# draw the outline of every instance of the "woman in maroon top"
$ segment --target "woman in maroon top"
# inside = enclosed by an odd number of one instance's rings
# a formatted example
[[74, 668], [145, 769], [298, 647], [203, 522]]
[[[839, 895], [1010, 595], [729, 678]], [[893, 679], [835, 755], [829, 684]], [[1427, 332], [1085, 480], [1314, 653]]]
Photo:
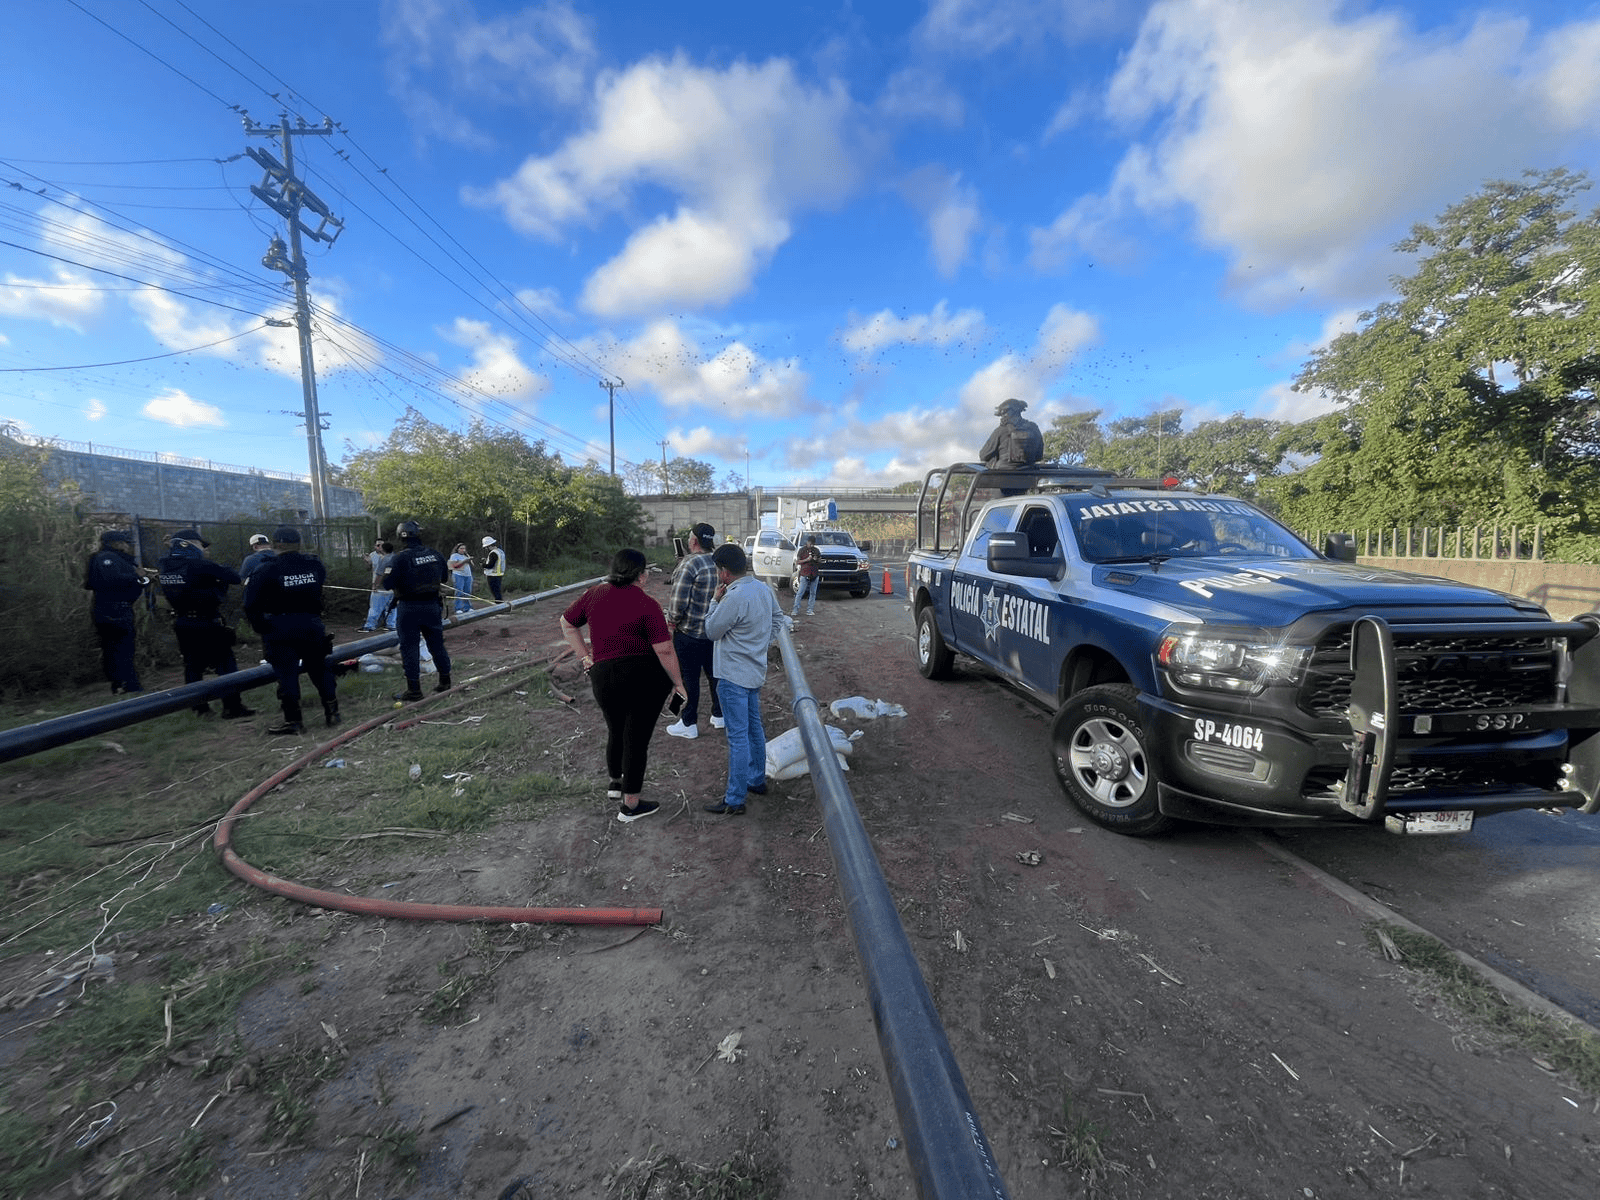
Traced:
[[[665, 700], [670, 693], [686, 694], [670, 631], [660, 604], [644, 592], [641, 583], [647, 563], [642, 552], [627, 547], [617, 553], [606, 581], [586, 591], [561, 615], [562, 636], [580, 658], [608, 727], [606, 762], [610, 780], [609, 797], [619, 801], [617, 820], [627, 824], [660, 809], [657, 802], [640, 799], [650, 740]], [[582, 631], [586, 625], [590, 633], [587, 646]]]

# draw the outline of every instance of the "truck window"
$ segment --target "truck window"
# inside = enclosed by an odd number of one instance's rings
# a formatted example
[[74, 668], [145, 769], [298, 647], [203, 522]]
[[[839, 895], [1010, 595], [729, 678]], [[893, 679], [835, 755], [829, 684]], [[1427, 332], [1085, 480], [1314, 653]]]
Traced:
[[986, 547], [990, 534], [997, 532], [1005, 532], [1011, 529], [1017, 509], [1016, 505], [1003, 505], [988, 509], [983, 515], [981, 520], [973, 529], [964, 555], [982, 560], [986, 558]]
[[1025, 511], [1017, 529], [1028, 537], [1030, 558], [1048, 559], [1056, 554], [1059, 544], [1059, 536], [1054, 516], [1048, 508], [1036, 504]]

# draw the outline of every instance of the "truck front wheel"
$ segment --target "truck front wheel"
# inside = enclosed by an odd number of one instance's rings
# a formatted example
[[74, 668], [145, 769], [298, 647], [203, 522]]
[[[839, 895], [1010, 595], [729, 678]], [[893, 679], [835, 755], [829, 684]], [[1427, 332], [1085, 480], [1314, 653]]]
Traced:
[[1072, 802], [1091, 820], [1106, 829], [1133, 836], [1150, 836], [1167, 831], [1173, 822], [1158, 811], [1156, 767], [1147, 749], [1148, 738], [1138, 713], [1136, 689], [1119, 684], [1090, 687], [1071, 696], [1057, 713], [1052, 726], [1052, 756], [1058, 780]]
[[948, 679], [952, 673], [954, 654], [947, 647], [938, 628], [933, 606], [927, 604], [917, 612], [916, 627], [916, 649], [919, 672], [925, 677], [932, 680]]

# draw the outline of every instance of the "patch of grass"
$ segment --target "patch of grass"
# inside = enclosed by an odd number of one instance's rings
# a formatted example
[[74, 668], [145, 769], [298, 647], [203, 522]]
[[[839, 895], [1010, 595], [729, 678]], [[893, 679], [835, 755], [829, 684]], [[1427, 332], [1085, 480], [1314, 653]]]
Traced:
[[216, 1160], [210, 1136], [199, 1130], [187, 1129], [180, 1136], [170, 1168], [171, 1185], [181, 1195], [187, 1195], [200, 1190], [212, 1180], [216, 1172]]
[[1402, 965], [1427, 977], [1451, 1006], [1478, 1025], [1524, 1048], [1552, 1069], [1570, 1076], [1576, 1085], [1591, 1094], [1600, 1093], [1600, 1039], [1577, 1027], [1511, 1003], [1492, 985], [1435, 938], [1379, 920], [1364, 929], [1370, 947], [1385, 955], [1384, 938], [1398, 951]]
[[391, 1172], [399, 1175], [402, 1182], [408, 1184], [415, 1178], [424, 1157], [421, 1141], [421, 1134], [417, 1128], [396, 1122], [375, 1134], [367, 1135], [374, 1140], [374, 1158]]
[[52, 1143], [38, 1123], [6, 1106], [0, 1110], [0, 1196], [23, 1197], [39, 1194], [49, 1185], [63, 1179], [72, 1172], [82, 1156], [81, 1152], [69, 1149], [68, 1153], [58, 1156]]
[[466, 973], [457, 971], [453, 965], [441, 963], [440, 971], [446, 978], [446, 983], [434, 990], [422, 1004], [420, 1012], [424, 1020], [431, 1024], [448, 1024], [463, 1013], [469, 1001], [487, 987], [491, 978], [491, 972]]
[[1057, 1165], [1077, 1171], [1091, 1184], [1103, 1175], [1107, 1165], [1098, 1129], [1089, 1119], [1074, 1117], [1072, 1097], [1068, 1095], [1063, 1098], [1059, 1126], [1051, 1125], [1046, 1128], [1058, 1155]]
[[611, 1196], [616, 1200], [772, 1200], [780, 1194], [783, 1180], [779, 1164], [768, 1155], [747, 1147], [736, 1151], [727, 1161], [712, 1165], [693, 1164], [671, 1154], [647, 1155], [643, 1160], [630, 1160], [613, 1175]]
[[115, 1077], [128, 1080], [171, 1048], [178, 1048], [211, 1035], [230, 1024], [244, 994], [278, 969], [272, 964], [283, 956], [256, 942], [247, 948], [241, 963], [214, 968], [193, 965], [178, 959], [168, 969], [168, 981], [92, 986], [83, 1002], [44, 1028], [33, 1051], [54, 1054], [70, 1066], [114, 1064]]
[[[540, 746], [535, 753], [540, 766], [548, 754], [551, 770], [530, 770], [525, 701], [515, 701], [457, 714], [405, 730], [377, 733], [339, 753], [349, 765], [344, 770], [309, 766], [277, 793], [260, 799], [236, 829], [234, 842], [240, 856], [263, 869], [295, 879], [332, 872], [344, 858], [358, 858], [364, 865], [387, 853], [424, 854], [449, 843], [418, 837], [419, 832], [459, 833], [485, 828], [498, 819], [527, 819], [548, 808], [592, 796], [592, 788], [563, 777], [564, 745]], [[543, 695], [543, 675], [535, 675], [526, 688], [531, 698]]]
[[318, 1085], [340, 1073], [344, 1066], [344, 1059], [321, 1049], [303, 1049], [292, 1046], [261, 1062], [250, 1077], [250, 1083], [264, 1092], [268, 1100], [268, 1109], [261, 1137], [263, 1141], [281, 1141], [287, 1144], [304, 1144], [316, 1119], [315, 1096]]

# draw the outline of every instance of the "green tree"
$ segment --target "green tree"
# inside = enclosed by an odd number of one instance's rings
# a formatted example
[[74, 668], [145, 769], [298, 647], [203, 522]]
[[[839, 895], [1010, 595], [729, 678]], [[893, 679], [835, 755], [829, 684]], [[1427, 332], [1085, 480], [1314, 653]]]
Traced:
[[1590, 183], [1585, 175], [1561, 168], [1525, 174], [1520, 182], [1495, 181], [1412, 232], [1395, 248], [1418, 256], [1414, 272], [1392, 280], [1397, 295], [1361, 317], [1361, 328], [1337, 339], [1306, 362], [1294, 386], [1335, 400], [1340, 410], [1317, 424], [1307, 442], [1318, 458], [1310, 468], [1273, 488], [1287, 518], [1305, 526], [1485, 523], [1544, 524], [1557, 547], [1584, 558], [1595, 551], [1600, 420], [1594, 388], [1600, 376], [1600, 212], [1579, 218], [1571, 203]]
[[465, 431], [447, 429], [409, 408], [381, 447], [347, 454], [345, 470], [353, 485], [363, 488], [369, 509], [385, 517], [415, 518], [431, 531], [438, 545], [464, 541], [473, 546], [484, 531], [494, 534], [513, 555], [520, 539], [523, 559], [533, 566], [566, 553], [602, 555], [643, 539], [643, 515], [636, 502], [625, 496], [620, 485], [592, 463], [574, 468], [546, 450], [543, 441], [530, 443], [513, 432], [492, 430], [476, 421]]
[[1188, 464], [1187, 482], [1208, 491], [1255, 499], [1265, 483], [1283, 471], [1294, 440], [1293, 425], [1264, 418], [1247, 418], [1238, 412], [1226, 418], [1201, 423], [1183, 436], [1184, 455]]
[[[629, 491], [638, 494], [651, 494], [673, 496], [702, 496], [713, 492], [715, 472], [711, 463], [680, 456], [669, 461], [657, 462], [643, 462], [629, 466], [624, 475]], [[728, 490], [743, 490], [742, 479], [736, 487]], [[730, 474], [730, 480], [739, 478]]]
[[1108, 426], [1103, 442], [1087, 451], [1084, 461], [1086, 465], [1114, 470], [1121, 475], [1139, 477], [1156, 477], [1170, 474], [1184, 480], [1189, 477], [1189, 458], [1183, 433], [1181, 408], [1172, 408], [1144, 416], [1118, 419]]
[[1104, 442], [1104, 435], [1098, 422], [1102, 409], [1087, 412], [1071, 413], [1055, 417], [1047, 430], [1043, 431], [1045, 462], [1073, 466], [1083, 465]]

